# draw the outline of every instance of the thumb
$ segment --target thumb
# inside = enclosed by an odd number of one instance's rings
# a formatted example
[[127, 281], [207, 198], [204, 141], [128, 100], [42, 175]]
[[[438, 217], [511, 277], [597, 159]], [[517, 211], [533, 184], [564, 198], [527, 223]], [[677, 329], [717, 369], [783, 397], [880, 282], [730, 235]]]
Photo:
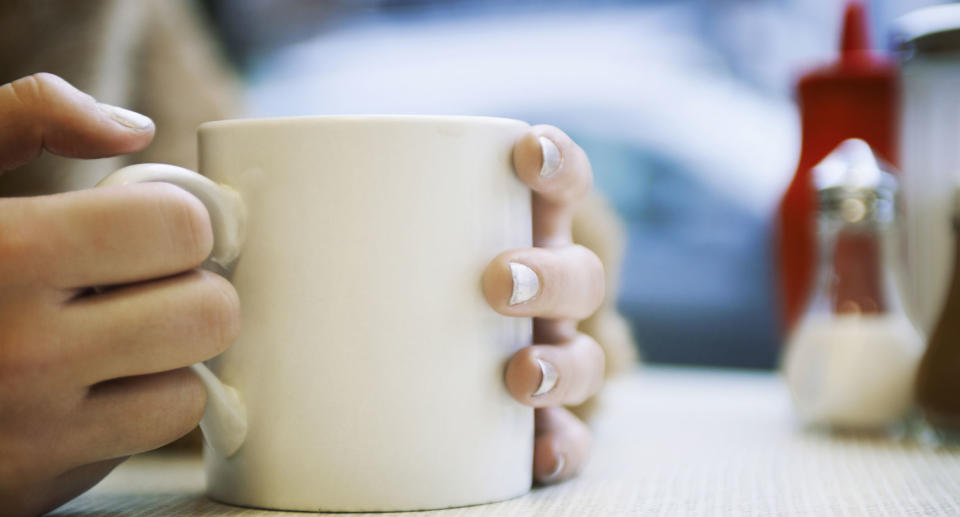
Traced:
[[65, 156], [83, 158], [96, 158], [138, 151], [148, 145], [154, 134], [154, 123], [146, 116], [114, 106], [99, 103], [91, 96], [78, 90], [58, 76], [46, 73], [37, 73], [0, 86], [0, 172], [15, 168], [36, 158], [43, 149]]

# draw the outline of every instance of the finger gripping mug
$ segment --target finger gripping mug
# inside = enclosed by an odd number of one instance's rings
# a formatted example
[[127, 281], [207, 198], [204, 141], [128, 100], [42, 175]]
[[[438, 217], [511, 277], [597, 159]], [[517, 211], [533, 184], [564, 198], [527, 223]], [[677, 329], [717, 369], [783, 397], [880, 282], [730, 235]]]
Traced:
[[530, 193], [514, 175], [511, 158], [512, 145], [529, 127], [521, 121], [481, 117], [339, 116], [223, 121], [204, 124], [199, 131], [200, 174], [167, 164], [143, 164], [126, 167], [107, 177], [100, 186], [165, 180], [194, 194], [208, 209], [215, 241], [210, 260], [225, 270], [239, 293], [244, 316], [242, 334], [230, 349], [205, 365], [193, 365], [208, 391], [208, 403], [201, 425], [208, 445], [204, 452], [209, 496], [225, 503], [282, 510], [363, 511], [430, 509], [490, 502], [520, 495], [530, 489], [533, 447], [533, 411], [512, 400], [503, 385], [504, 364], [515, 351], [531, 342], [531, 320], [500, 316], [485, 304], [479, 281], [487, 262], [502, 250], [531, 246]]

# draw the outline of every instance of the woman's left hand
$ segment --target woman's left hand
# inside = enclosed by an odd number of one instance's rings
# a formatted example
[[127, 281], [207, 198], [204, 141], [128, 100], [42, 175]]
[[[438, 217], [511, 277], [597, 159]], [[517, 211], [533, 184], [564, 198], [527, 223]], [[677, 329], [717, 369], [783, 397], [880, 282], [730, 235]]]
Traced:
[[576, 330], [577, 322], [595, 312], [604, 297], [604, 275], [602, 263], [594, 253], [572, 242], [571, 225], [574, 211], [592, 186], [592, 170], [586, 154], [564, 133], [555, 127], [542, 125], [534, 127], [517, 142], [513, 151], [513, 162], [518, 177], [532, 189], [533, 229], [534, 248], [504, 251], [490, 262], [483, 276], [483, 291], [490, 306], [503, 315], [534, 318], [534, 344], [519, 351], [508, 363], [505, 376], [506, 387], [517, 401], [535, 408], [534, 481], [545, 484], [561, 481], [578, 474], [589, 455], [591, 436], [587, 426], [562, 406], [580, 404], [599, 390], [604, 376], [604, 352], [592, 338]]

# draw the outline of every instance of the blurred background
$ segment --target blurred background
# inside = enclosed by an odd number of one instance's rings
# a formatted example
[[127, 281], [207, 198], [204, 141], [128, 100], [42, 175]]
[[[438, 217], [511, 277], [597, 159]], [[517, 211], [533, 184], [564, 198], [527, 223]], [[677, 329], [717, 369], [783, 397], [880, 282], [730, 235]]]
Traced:
[[[773, 211], [796, 166], [800, 134], [792, 90], [800, 72], [836, 58], [843, 4], [840, 0], [776, 0], [610, 1], [427, 1], [401, 0], [325, 2], [208, 0], [201, 4], [218, 28], [231, 58], [246, 79], [248, 108], [256, 116], [326, 113], [408, 113], [497, 115], [556, 125], [568, 132], [588, 153], [595, 168], [597, 186], [627, 224], [627, 246], [618, 307], [628, 319], [645, 361], [770, 369], [776, 365], [780, 344], [770, 240]], [[877, 0], [867, 3], [875, 48], [886, 48], [890, 21], [906, 12], [935, 2], [916, 0]]]
[[[626, 224], [626, 255], [620, 282], [619, 310], [626, 316], [646, 362], [765, 368], [777, 365], [781, 338], [770, 241], [774, 210], [796, 167], [800, 133], [793, 93], [795, 79], [807, 68], [835, 60], [844, 1], [838, 0], [543, 1], [309, 0], [60, 1], [48, 0], [6, 0], [0, 4], [0, 83], [42, 70], [55, 72], [101, 100], [138, 109], [158, 121], [154, 149], [194, 153], [194, 130], [198, 121], [241, 115], [260, 116], [355, 113], [460, 114], [503, 116], [556, 125], [568, 132], [592, 157], [597, 187]], [[867, 0], [874, 47], [886, 48], [891, 20], [911, 10], [936, 3], [928, 0]], [[17, 193], [47, 192], [64, 182], [37, 183], [43, 176], [25, 172], [4, 177]], [[114, 165], [61, 164], [46, 156], [36, 167], [48, 170], [94, 166], [108, 172]], [[226, 75], [239, 76], [243, 109], [232, 106], [227, 86]], [[151, 150], [135, 159], [192, 165], [189, 161]], [[210, 63], [218, 63], [234, 74], [213, 74]], [[20, 178], [33, 178], [34, 185], [16, 185]], [[202, 46], [198, 33], [215, 44]]]

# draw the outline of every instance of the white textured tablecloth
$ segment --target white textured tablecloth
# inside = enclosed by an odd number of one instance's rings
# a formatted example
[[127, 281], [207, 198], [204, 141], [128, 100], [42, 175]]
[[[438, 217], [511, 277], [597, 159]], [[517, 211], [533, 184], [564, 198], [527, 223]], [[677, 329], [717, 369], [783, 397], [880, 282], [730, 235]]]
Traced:
[[[912, 442], [866, 437], [835, 437], [800, 431], [792, 420], [786, 391], [777, 375], [713, 370], [649, 368], [608, 384], [604, 407], [595, 422], [596, 434], [594, 458], [578, 479], [553, 487], [536, 489], [524, 497], [497, 504], [429, 512], [404, 512], [402, 516], [460, 517], [661, 515], [666, 516], [960, 516], [960, 449], [936, 449]], [[286, 513], [243, 509], [212, 503], [202, 495], [204, 480], [199, 458], [153, 455], [138, 457], [124, 464], [94, 489], [53, 513], [58, 516], [278, 516]]]

